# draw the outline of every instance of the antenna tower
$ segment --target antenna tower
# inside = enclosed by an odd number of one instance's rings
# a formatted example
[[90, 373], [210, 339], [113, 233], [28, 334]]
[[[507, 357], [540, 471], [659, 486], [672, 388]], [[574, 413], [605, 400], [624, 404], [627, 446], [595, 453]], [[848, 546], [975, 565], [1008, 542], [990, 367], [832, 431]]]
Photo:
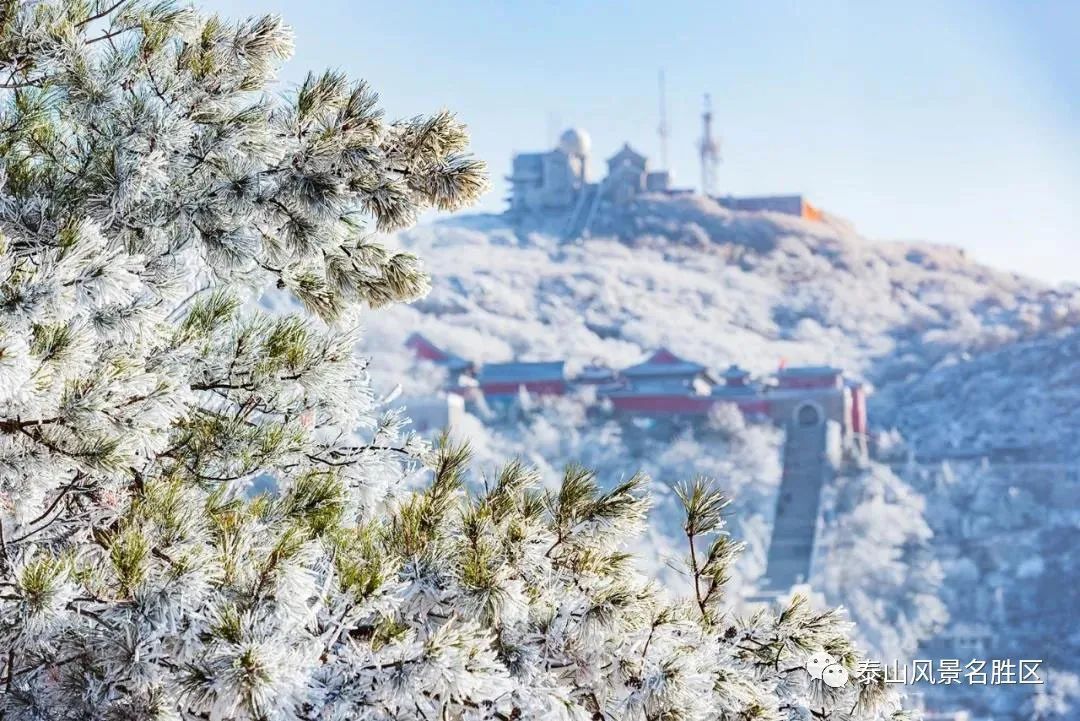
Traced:
[[708, 195], [714, 194], [717, 167], [721, 159], [720, 154], [720, 145], [718, 140], [713, 138], [712, 131], [712, 121], [713, 117], [711, 105], [711, 99], [709, 94], [704, 95], [704, 110], [702, 116], [702, 135], [698, 146], [701, 168], [701, 190], [703, 194]]

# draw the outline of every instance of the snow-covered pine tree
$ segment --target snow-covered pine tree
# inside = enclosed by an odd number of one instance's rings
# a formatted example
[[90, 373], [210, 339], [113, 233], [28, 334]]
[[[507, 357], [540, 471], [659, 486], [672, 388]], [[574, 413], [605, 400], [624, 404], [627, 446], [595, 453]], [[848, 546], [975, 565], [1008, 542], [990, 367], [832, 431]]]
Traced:
[[[930, 553], [930, 540], [934, 536], [925, 518], [925, 500], [885, 464], [868, 461], [839, 473], [823, 494], [823, 505], [833, 518], [816, 542], [827, 562], [822, 564], [810, 582], [830, 599], [843, 598], [849, 617], [856, 622], [860, 638], [885, 659], [911, 658], [917, 653], [919, 641], [933, 636], [948, 620], [948, 612], [941, 600], [942, 566]], [[886, 605], [881, 599], [892, 599]]]
[[[5, 721], [87, 719], [431, 719], [878, 719], [894, 715], [895, 700], [880, 683], [828, 688], [801, 669], [802, 653], [823, 647], [854, 672], [857, 659], [835, 612], [816, 613], [798, 600], [777, 614], [735, 620], [723, 611], [722, 584], [734, 548], [722, 531], [723, 500], [708, 483], [685, 488], [694, 598], [670, 599], [638, 574], [620, 547], [644, 517], [639, 477], [603, 491], [589, 472], [571, 467], [558, 490], [543, 492], [529, 469], [513, 462], [472, 493], [466, 491], [467, 450], [448, 442], [433, 449], [401, 432], [400, 418], [381, 414], [355, 350], [357, 310], [416, 297], [427, 285], [415, 258], [379, 247], [365, 229], [388, 231], [410, 224], [423, 207], [457, 208], [484, 188], [482, 165], [467, 155], [465, 130], [449, 113], [387, 123], [370, 89], [333, 73], [311, 76], [286, 100], [268, 95], [266, 86], [290, 49], [289, 33], [272, 17], [233, 24], [163, 2], [7, 1], [0, 6], [0, 304], [0, 713]], [[294, 294], [310, 312], [276, 317], [258, 311], [257, 301], [267, 289]], [[274, 478], [278, 493], [248, 500], [245, 490], [254, 479]], [[431, 474], [422, 491], [408, 492], [410, 479]]]

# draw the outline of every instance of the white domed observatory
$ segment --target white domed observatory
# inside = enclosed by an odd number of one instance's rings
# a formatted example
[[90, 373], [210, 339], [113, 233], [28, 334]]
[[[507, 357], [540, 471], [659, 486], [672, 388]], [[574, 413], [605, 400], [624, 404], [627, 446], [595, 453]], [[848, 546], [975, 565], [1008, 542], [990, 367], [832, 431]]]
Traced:
[[511, 210], [521, 212], [549, 212], [573, 207], [587, 181], [587, 167], [591, 141], [586, 131], [576, 128], [572, 128], [563, 132], [556, 147], [552, 151], [537, 153], [522, 153], [514, 156], [512, 174], [508, 179], [512, 185]]
[[591, 137], [583, 129], [571, 127], [560, 134], [556, 147], [546, 152], [517, 153], [513, 157], [511, 175], [507, 177], [511, 187], [507, 216], [523, 227], [527, 225], [559, 228], [565, 240], [587, 237], [594, 219], [598, 217], [601, 206], [622, 208], [642, 193], [668, 193], [670, 177], [667, 171], [650, 171], [646, 157], [626, 145], [607, 161], [608, 175], [598, 182], [589, 182], [588, 172], [591, 150]]
[[583, 130], [579, 128], [570, 128], [563, 132], [559, 140], [559, 149], [569, 156], [574, 156], [587, 159], [591, 148], [591, 140], [588, 134]]

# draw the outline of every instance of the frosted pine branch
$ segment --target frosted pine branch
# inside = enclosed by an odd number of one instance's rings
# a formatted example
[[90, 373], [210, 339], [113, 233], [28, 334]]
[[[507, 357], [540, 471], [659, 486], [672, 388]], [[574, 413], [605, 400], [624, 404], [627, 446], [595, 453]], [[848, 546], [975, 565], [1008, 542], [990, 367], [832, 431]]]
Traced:
[[[436, 450], [405, 432], [403, 419], [380, 408], [356, 348], [358, 311], [416, 298], [428, 285], [417, 258], [381, 247], [371, 233], [408, 226], [425, 207], [451, 210], [470, 203], [485, 186], [482, 164], [468, 156], [466, 130], [449, 112], [387, 123], [370, 88], [331, 72], [312, 75], [287, 99], [273, 97], [266, 86], [291, 50], [291, 35], [275, 17], [232, 23], [169, 3], [127, 2], [10, 2], [0, 6], [0, 647], [0, 711], [5, 719], [680, 719], [754, 719], [886, 717], [896, 705], [885, 691], [854, 687], [833, 692], [792, 671], [801, 649], [821, 646], [852, 666], [857, 658], [837, 618], [797, 603], [778, 617], [731, 618], [708, 596], [696, 603], [670, 599], [637, 572], [623, 547], [642, 527], [647, 502], [638, 476], [605, 491], [591, 472], [571, 467], [558, 492], [543, 492], [533, 471], [511, 463], [482, 491], [470, 492], [467, 448], [443, 441]], [[258, 311], [261, 294], [276, 288], [293, 294], [310, 313], [281, 316]], [[709, 548], [703, 571], [718, 587], [728, 553]], [[277, 493], [248, 498], [252, 483], [270, 479]]]

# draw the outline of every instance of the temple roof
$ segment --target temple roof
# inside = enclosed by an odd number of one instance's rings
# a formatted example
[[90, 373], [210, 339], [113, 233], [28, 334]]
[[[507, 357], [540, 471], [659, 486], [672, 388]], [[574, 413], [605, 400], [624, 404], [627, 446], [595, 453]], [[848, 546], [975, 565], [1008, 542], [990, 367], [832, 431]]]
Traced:
[[633, 165], [637, 167], [644, 167], [647, 161], [646, 157], [632, 148], [628, 143], [624, 143], [621, 149], [607, 160], [608, 166], [617, 166], [625, 163]]
[[746, 370], [735, 364], [731, 364], [724, 372], [722, 377], [732, 379], [743, 379], [749, 377], [750, 373]]
[[798, 366], [781, 368], [777, 373], [778, 377], [811, 377], [834, 376], [842, 373], [841, 369], [825, 365], [818, 365], [814, 366]]
[[583, 367], [578, 374], [577, 378], [590, 380], [599, 379], [606, 379], [613, 378], [615, 374], [614, 370], [607, 366], [598, 364], [591, 364]]
[[472, 363], [464, 358], [448, 352], [439, 347], [418, 332], [414, 332], [407, 339], [405, 345], [413, 351], [417, 357], [446, 367], [451, 370], [459, 371], [470, 367]]
[[512, 362], [486, 364], [481, 368], [478, 379], [481, 385], [492, 383], [506, 383], [548, 381], [561, 381], [565, 380], [563, 361], [548, 362], [522, 362], [516, 361]]
[[653, 353], [646, 361], [627, 368], [621, 371], [622, 375], [632, 377], [678, 375], [692, 376], [705, 371], [705, 366], [680, 358], [667, 349], [662, 347]]

